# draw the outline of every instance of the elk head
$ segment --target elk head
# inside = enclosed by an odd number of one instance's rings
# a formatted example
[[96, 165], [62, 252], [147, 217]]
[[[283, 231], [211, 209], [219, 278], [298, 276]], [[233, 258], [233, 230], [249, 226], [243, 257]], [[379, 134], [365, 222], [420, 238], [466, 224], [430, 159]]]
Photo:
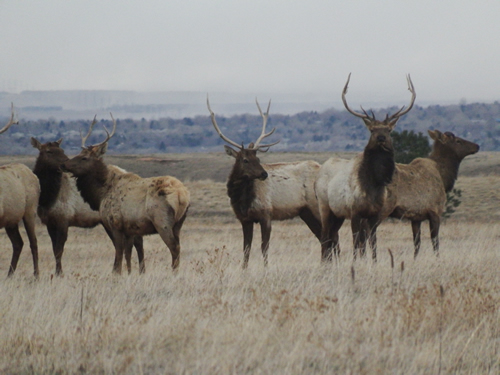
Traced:
[[266, 112], [263, 113], [257, 99], [256, 103], [263, 122], [261, 134], [255, 142], [250, 143], [246, 149], [242, 142], [241, 146], [237, 143], [224, 136], [216, 122], [215, 115], [210, 107], [209, 101], [207, 96], [207, 106], [210, 113], [213, 126], [219, 135], [223, 140], [236, 148], [236, 150], [226, 145], [224, 146], [226, 153], [236, 159], [233, 169], [233, 173], [235, 173], [241, 178], [247, 180], [253, 180], [257, 179], [264, 180], [268, 177], [268, 174], [262, 166], [260, 160], [257, 156], [257, 151], [267, 152], [270, 147], [280, 142], [279, 141], [269, 144], [259, 144], [263, 139], [273, 134], [275, 130], [275, 127], [268, 133], [266, 133], [266, 129], [271, 102], [270, 100]]
[[428, 130], [429, 136], [435, 141], [434, 146], [435, 151], [441, 151], [441, 153], [451, 154], [455, 159], [459, 161], [463, 160], [466, 156], [474, 154], [479, 151], [479, 146], [475, 143], [469, 141], [456, 136], [453, 133], [449, 132], [442, 133], [438, 130]]
[[46, 168], [50, 170], [59, 170], [62, 164], [69, 159], [62, 148], [60, 146], [62, 142], [62, 138], [56, 141], [43, 144], [35, 138], [31, 137], [31, 143], [33, 147], [39, 150], [39, 155], [36, 162], [37, 164], [42, 165]]
[[11, 116], [8, 123], [1, 129], [0, 130], [0, 134], [4, 133], [6, 131], [10, 128], [10, 126], [14, 124], [18, 124], [18, 122], [16, 121], [14, 121], [14, 106], [12, 102], [11, 105]]
[[378, 149], [384, 151], [392, 153], [393, 149], [392, 140], [389, 133], [394, 129], [399, 118], [409, 112], [413, 106], [416, 97], [416, 93], [409, 74], [407, 75], [408, 89], [412, 94], [409, 106], [407, 108], [403, 107], [395, 113], [391, 115], [387, 114], [385, 119], [382, 122], [376, 119], [373, 111], [369, 114], [361, 107], [363, 113], [356, 112], [349, 107], [345, 96], [347, 92], [351, 74], [349, 74], [348, 79], [344, 87], [342, 94], [342, 100], [347, 111], [357, 117], [361, 118], [371, 133], [369, 141], [365, 149], [369, 149], [374, 150]]
[[82, 142], [81, 146], [82, 150], [80, 154], [63, 163], [62, 168], [64, 171], [71, 172], [76, 177], [84, 176], [92, 172], [96, 165], [96, 162], [102, 162], [102, 158], [107, 150], [108, 142], [115, 133], [116, 129], [116, 122], [111, 113], [110, 113], [113, 123], [113, 128], [110, 134], [104, 125], [103, 127], [107, 135], [105, 140], [102, 142], [94, 145], [86, 146], [85, 144], [88, 138], [91, 134], [96, 123], [96, 116], [90, 126], [89, 130], [86, 136], [81, 135]]

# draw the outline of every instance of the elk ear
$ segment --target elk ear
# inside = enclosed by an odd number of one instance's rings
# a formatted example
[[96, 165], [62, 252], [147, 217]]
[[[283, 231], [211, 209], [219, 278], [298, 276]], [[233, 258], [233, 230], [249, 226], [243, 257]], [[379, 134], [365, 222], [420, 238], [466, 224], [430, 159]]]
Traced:
[[433, 130], [428, 130], [428, 133], [430, 136], [434, 141], [438, 141], [442, 143], [445, 143], [447, 139], [447, 137], [442, 133], [438, 130], [432, 131]]
[[31, 143], [33, 147], [38, 149], [39, 151], [41, 148], [41, 144], [38, 140], [33, 137], [31, 137]]
[[362, 118], [363, 122], [364, 122], [366, 127], [371, 131], [372, 131], [372, 129], [373, 125], [374, 125], [372, 120], [369, 118]]
[[397, 118], [389, 122], [387, 126], [388, 126], [391, 132], [393, 131], [399, 119], [400, 118]]
[[436, 141], [438, 139], [438, 135], [437, 135], [436, 131], [428, 130], [428, 133], [431, 138], [432, 139]]
[[235, 158], [237, 157], [238, 152], [233, 149], [230, 147], [226, 145], [224, 145], [224, 147], [226, 154]]
[[96, 156], [99, 159], [103, 157], [106, 152], [108, 147], [108, 143], [107, 142], [104, 142], [104, 143], [93, 147], [92, 151]]

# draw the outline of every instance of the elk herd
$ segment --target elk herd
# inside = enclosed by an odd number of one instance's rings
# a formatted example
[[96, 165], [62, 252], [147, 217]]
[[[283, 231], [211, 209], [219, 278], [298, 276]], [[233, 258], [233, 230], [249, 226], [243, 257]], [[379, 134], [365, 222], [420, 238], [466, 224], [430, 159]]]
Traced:
[[[259, 223], [261, 231], [261, 249], [265, 265], [267, 265], [272, 221], [300, 217], [317, 238], [323, 262], [330, 262], [340, 257], [339, 230], [346, 219], [350, 219], [353, 242], [353, 258], [365, 256], [367, 243], [371, 246], [373, 260], [377, 258], [376, 232], [378, 225], [388, 217], [410, 220], [412, 228], [415, 258], [419, 253], [421, 222], [428, 220], [434, 253], [439, 255], [439, 228], [446, 201], [446, 193], [453, 189], [461, 161], [467, 156], [478, 152], [480, 146], [448, 132], [427, 131], [434, 144], [428, 157], [415, 159], [409, 164], [395, 163], [391, 134], [399, 119], [412, 109], [416, 94], [411, 78], [407, 76], [408, 89], [411, 94], [410, 104], [378, 121], [373, 113], [353, 111], [347, 103], [346, 96], [350, 79], [350, 74], [342, 92], [342, 100], [347, 111], [362, 120], [369, 132], [369, 139], [363, 151], [350, 160], [332, 157], [321, 165], [312, 160], [283, 163], [261, 164], [257, 152], [265, 152], [278, 142], [262, 144], [263, 140], [273, 134], [276, 129], [266, 132], [271, 101], [264, 113], [256, 100], [257, 107], [262, 119], [261, 136], [246, 146], [230, 139], [222, 133], [207, 96], [207, 106], [215, 132], [229, 145], [224, 146], [226, 153], [235, 159], [227, 183], [227, 194], [236, 217], [241, 223], [243, 234], [243, 268], [247, 268], [252, 244], [254, 223]], [[14, 274], [23, 246], [23, 241], [19, 231], [19, 222], [23, 221], [31, 248], [35, 276], [39, 276], [37, 239], [35, 231], [36, 215], [47, 228], [56, 262], [56, 275], [63, 274], [62, 257], [69, 227], [91, 228], [102, 224], [115, 249], [114, 272], [120, 274], [124, 255], [129, 274], [133, 247], [137, 250], [140, 274], [145, 272], [143, 240], [144, 235], [158, 234], [171, 252], [173, 270], [180, 265], [180, 233], [190, 205], [190, 193], [180, 180], [171, 176], [144, 178], [103, 161], [110, 140], [115, 133], [117, 124], [112, 115], [113, 127], [110, 133], [105, 127], [106, 137], [100, 144], [85, 145], [96, 123], [94, 119], [86, 136], [82, 136], [82, 152], [70, 159], [61, 147], [62, 139], [45, 143], [31, 137], [31, 143], [39, 152], [33, 171], [23, 164], [8, 164], [0, 167], [0, 228], [4, 228], [12, 244], [13, 253], [8, 275]], [[0, 131], [4, 133], [16, 123], [12, 105], [10, 120]]]

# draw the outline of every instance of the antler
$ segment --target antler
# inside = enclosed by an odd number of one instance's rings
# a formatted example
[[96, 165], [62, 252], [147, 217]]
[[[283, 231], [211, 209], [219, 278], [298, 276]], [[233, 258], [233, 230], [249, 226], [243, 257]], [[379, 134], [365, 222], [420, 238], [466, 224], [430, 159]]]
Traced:
[[207, 94], [207, 107], [210, 113], [213, 126], [219, 135], [224, 141], [241, 150], [242, 149], [245, 147], [229, 139], [228, 137], [224, 136], [216, 122], [215, 115], [213, 111], [212, 112], [209, 102], [209, 98]]
[[11, 104], [11, 116], [9, 122], [1, 129], [0, 130], [0, 134], [1, 134], [6, 131], [14, 124], [18, 124], [18, 121], [14, 121], [14, 106], [12, 102]]
[[[404, 115], [410, 111], [415, 101], [416, 97], [416, 92], [412, 83], [410, 75], [408, 73], [407, 78], [408, 86], [408, 90], [413, 94], [410, 101], [410, 105], [405, 109], [405, 105], [398, 111], [392, 115], [387, 114], [384, 123], [387, 123]], [[342, 94], [342, 98], [345, 108], [352, 114], [363, 119], [366, 119], [370, 121], [375, 121], [375, 116], [372, 110], [371, 112], [371, 116], [361, 107], [363, 114], [356, 112], [349, 108], [345, 96], [348, 90], [348, 86], [350, 79], [351, 74], [350, 72], [348, 78], [343, 90]]]
[[[280, 142], [278, 141], [270, 144], [260, 145], [260, 142], [265, 138], [273, 134], [276, 128], [273, 128], [269, 133], [265, 133], [268, 119], [271, 100], [269, 102], [267, 110], [264, 114], [256, 98], [256, 103], [262, 118], [263, 122], [262, 130], [261, 134], [255, 143], [251, 143], [248, 149], [253, 150], [257, 150], [265, 152], [270, 147]], [[244, 148], [244, 144], [240, 145], [227, 137], [223, 135], [219, 127], [216, 122], [215, 115], [211, 109], [209, 102], [208, 94], [207, 97], [207, 107], [210, 113], [213, 126], [221, 138], [228, 143], [237, 148], [241, 150], [245, 149]]]
[[398, 111], [389, 117], [389, 115], [386, 116], [385, 122], [388, 122], [392, 120], [400, 117], [404, 115], [409, 112], [412, 108], [414, 104], [416, 97], [416, 92], [412, 83], [410, 75], [408, 73], [407, 78], [408, 85], [408, 89], [412, 94], [412, 95], [409, 106], [403, 111], [403, 109], [406, 107], [404, 106]]
[[[94, 145], [92, 146], [99, 146], [109, 141], [110, 138], [115, 134], [117, 123], [113, 116], [111, 112], [110, 111], [110, 115], [112, 119], [113, 123], [113, 127], [111, 132], [110, 134], [108, 130], [107, 129], [103, 124], [103, 127], [107, 135], [106, 139], [102, 142]], [[91, 134], [96, 123], [96, 116], [95, 116], [91, 124], [88, 132], [86, 136], [82, 138], [82, 134], [80, 130], [80, 132], [82, 140], [82, 148], [85, 148], [85, 143]]]
[[82, 134], [82, 130], [80, 128], [80, 133], [82, 144], [81, 142], [81, 147], [84, 148], [86, 147], [85, 144], [89, 136], [90, 136], [97, 121], [96, 118], [97, 115], [96, 114], [89, 128], [89, 130], [86, 136], [84, 138]]
[[345, 96], [348, 90], [348, 85], [350, 80], [351, 74], [352, 73], [349, 73], [347, 81], [342, 92], [342, 100], [347, 111], [354, 115], [354, 116], [359, 117], [363, 119], [375, 120], [375, 117], [372, 111], [372, 117], [370, 117], [366, 111], [361, 107], [363, 114], [357, 112], [353, 110], [348, 106], [347, 101]]
[[254, 144], [253, 147], [248, 147], [251, 149], [257, 149], [263, 151], [262, 149], [265, 148], [269, 149], [268, 148], [280, 142], [280, 141], [275, 142], [270, 144], [260, 145], [259, 145], [262, 140], [267, 137], [271, 135], [275, 132], [275, 128], [272, 129], [269, 133], [265, 134], [268, 119], [271, 102], [271, 100], [269, 100], [268, 106], [266, 112], [267, 113], [263, 113], [256, 97], [256, 103], [261, 116], [263, 120], [262, 130], [261, 134]]

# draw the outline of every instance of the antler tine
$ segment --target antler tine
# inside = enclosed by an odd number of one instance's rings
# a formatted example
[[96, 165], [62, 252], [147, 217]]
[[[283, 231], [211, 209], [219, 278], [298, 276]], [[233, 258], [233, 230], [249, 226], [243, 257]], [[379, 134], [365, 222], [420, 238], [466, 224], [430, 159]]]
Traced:
[[82, 142], [81, 147], [84, 148], [86, 147], [85, 144], [89, 136], [90, 136], [97, 121], [96, 118], [97, 115], [96, 114], [89, 128], [89, 130], [86, 136], [84, 137], [83, 137], [81, 128], [80, 130], [80, 134]]
[[110, 111], [111, 120], [112, 118], [113, 126], [112, 131], [110, 135], [110, 138], [114, 136], [116, 129], [117, 123], [113, 116], [111, 112]]
[[361, 108], [365, 114], [359, 113], [353, 110], [348, 106], [347, 101], [345, 96], [348, 90], [348, 85], [350, 81], [351, 73], [349, 73], [347, 81], [342, 92], [342, 100], [347, 111], [357, 117], [359, 117], [363, 119], [370, 118], [368, 114], [366, 112], [361, 106]]
[[414, 104], [416, 97], [416, 92], [413, 85], [410, 75], [409, 73], [406, 78], [407, 78], [408, 85], [408, 89], [412, 94], [412, 95], [409, 106], [405, 109], [405, 105], [398, 111], [388, 118], [390, 120], [401, 117], [402, 116], [409, 112], [412, 108]]
[[224, 141], [241, 150], [242, 149], [244, 148], [243, 144], [241, 145], [229, 139], [228, 137], [224, 136], [216, 122], [215, 115], [213, 111], [211, 109], [209, 102], [209, 97], [207, 93], [207, 107], [210, 113], [212, 123], [215, 129], [218, 134]]
[[100, 146], [107, 142], [114, 136], [116, 129], [117, 124], [111, 112], [110, 113], [113, 123], [113, 127], [111, 132], [110, 134], [106, 127], [106, 126], [103, 125], [103, 127], [107, 135], [106, 139], [102, 142], [99, 143], [93, 146]]
[[260, 114], [263, 120], [262, 130], [261, 134], [254, 144], [253, 149], [269, 148], [271, 146], [279, 142], [279, 141], [271, 144], [259, 146], [260, 142], [265, 138], [270, 136], [271, 135], [275, 132], [275, 128], [272, 129], [269, 133], [265, 133], [268, 120], [269, 113], [271, 102], [271, 100], [269, 100], [267, 111], [263, 113], [256, 97], [256, 103]]
[[11, 104], [11, 116], [9, 122], [1, 129], [0, 130], [0, 134], [1, 134], [6, 131], [14, 124], [18, 124], [18, 121], [14, 121], [14, 106], [12, 102]]

